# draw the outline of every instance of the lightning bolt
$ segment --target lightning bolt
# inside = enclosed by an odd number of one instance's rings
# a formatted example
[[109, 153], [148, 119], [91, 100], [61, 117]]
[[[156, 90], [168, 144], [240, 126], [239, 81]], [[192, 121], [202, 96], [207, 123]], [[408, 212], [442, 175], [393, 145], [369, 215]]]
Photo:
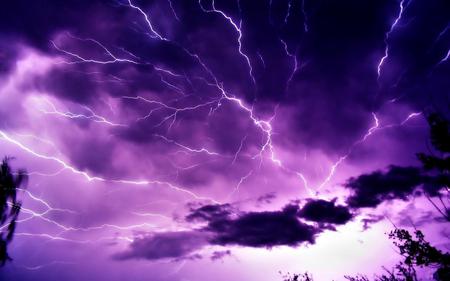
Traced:
[[130, 7], [138, 11], [144, 18], [146, 22], [148, 27], [151, 31], [153, 35], [152, 36], [151, 34], [152, 38], [157, 38], [164, 41], [169, 41], [169, 40], [158, 33], [154, 28], [149, 18], [145, 12], [139, 7], [133, 4], [131, 0], [128, 0], [128, 3]]
[[43, 268], [55, 265], [73, 265], [77, 264], [75, 262], [61, 261], [53, 261], [49, 263], [32, 266], [27, 266], [23, 265], [19, 266], [28, 270], [33, 271], [39, 270]]
[[439, 65], [447, 61], [450, 55], [450, 50], [448, 50], [446, 56], [439, 61], [438, 65]]
[[292, 5], [292, 0], [290, 0], [288, 3], [287, 9], [284, 21], [285, 24], [289, 23], [288, 22], [289, 17], [290, 17]]
[[304, 22], [304, 31], [307, 32], [309, 31], [308, 23], [308, 19], [306, 9], [306, 0], [302, 0], [302, 3], [301, 8], [303, 16]]
[[389, 54], [389, 45], [388, 41], [392, 32], [393, 32], [395, 28], [401, 19], [401, 18], [406, 7], [407, 3], [406, 4], [404, 3], [408, 0], [401, 0], [399, 6], [399, 11], [397, 16], [387, 32], [384, 39], [385, 47], [384, 55], [380, 60], [377, 68], [378, 80], [380, 79], [382, 67]]
[[153, 134], [153, 136], [160, 138], [164, 140], [169, 143], [175, 144], [175, 145], [184, 149], [190, 152], [195, 153], [205, 153], [208, 155], [217, 156], [221, 155], [220, 154], [216, 152], [210, 151], [208, 149], [204, 148], [197, 149], [186, 146], [168, 138], [162, 135], [157, 134]]
[[208, 13], [216, 13], [220, 15], [227, 20], [234, 29], [238, 34], [238, 49], [239, 53], [245, 60], [249, 68], [249, 75], [254, 85], [256, 85], [256, 80], [254, 76], [253, 75], [253, 69], [250, 58], [242, 51], [242, 40], [243, 34], [241, 30], [242, 24], [242, 20], [240, 20], [239, 24], [236, 24], [231, 17], [221, 10], [217, 9], [215, 6], [215, 0], [212, 0], [211, 4], [212, 8], [213, 9], [207, 9], [202, 5], [201, 0], [198, 1], [200, 7], [203, 12]]
[[280, 39], [280, 41], [284, 47], [285, 52], [288, 57], [292, 58], [293, 62], [293, 69], [290, 76], [289, 77], [287, 84], [288, 85], [289, 85], [298, 69], [298, 62], [297, 57], [295, 53], [291, 53], [289, 52], [287, 43], [284, 40]]
[[177, 14], [173, 6], [173, 4], [171, 0], [167, 0], [169, 4], [169, 6], [175, 18], [179, 23], [180, 21], [180, 19]]
[[88, 114], [79, 113], [75, 113], [68, 111], [61, 111], [57, 109], [57, 108], [51, 101], [44, 97], [42, 100], [51, 108], [49, 109], [40, 108], [39, 111], [45, 114], [50, 115], [55, 115], [71, 119], [82, 119], [91, 120], [97, 123], [101, 123], [106, 124], [110, 126], [125, 126], [127, 125], [116, 123], [115, 123], [106, 119], [106, 118], [95, 113], [92, 109], [87, 106], [83, 105], [82, 108], [86, 110]]
[[240, 187], [243, 183], [246, 180], [252, 175], [254, 171], [252, 170], [250, 170], [247, 174], [240, 178], [239, 182], [237, 184], [233, 190], [228, 196], [228, 198], [231, 198], [234, 194], [238, 192]]
[[216, 105], [217, 106], [220, 102], [220, 98], [219, 100], [215, 100], [192, 106], [184, 107], [179, 108], [168, 105], [165, 103], [160, 101], [147, 99], [141, 96], [122, 96], [123, 99], [127, 99], [143, 101], [149, 104], [154, 104], [160, 107], [150, 110], [148, 114], [142, 117], [138, 118], [137, 122], [138, 121], [147, 119], [151, 117], [154, 112], [163, 108], [172, 111], [172, 113], [164, 117], [155, 127], [161, 126], [163, 124], [168, 120], [172, 120], [169, 126], [169, 130], [173, 125], [177, 119], [178, 114], [184, 112], [196, 110], [204, 107]]

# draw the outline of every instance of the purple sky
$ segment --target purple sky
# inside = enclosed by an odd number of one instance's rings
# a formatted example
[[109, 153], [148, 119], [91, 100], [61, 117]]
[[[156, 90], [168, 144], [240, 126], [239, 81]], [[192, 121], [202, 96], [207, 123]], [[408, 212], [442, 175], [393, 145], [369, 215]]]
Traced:
[[420, 226], [430, 241], [441, 246], [449, 230], [424, 196], [413, 196], [422, 179], [414, 177], [420, 164], [414, 153], [430, 151], [429, 128], [424, 117], [427, 111], [449, 112], [449, 86], [450, 6], [448, 1], [391, 0], [387, 1], [286, 1], [222, 1], [172, 0], [38, 1], [5, 2], [0, 12], [0, 155], [14, 156], [13, 168], [26, 168], [30, 176], [28, 187], [20, 193], [23, 207], [10, 253], [14, 261], [0, 270], [1, 280], [185, 280], [281, 280], [281, 273], [311, 271], [317, 280], [338, 280], [345, 274], [365, 273], [371, 276], [401, 259], [386, 235], [395, 225], [405, 227]]

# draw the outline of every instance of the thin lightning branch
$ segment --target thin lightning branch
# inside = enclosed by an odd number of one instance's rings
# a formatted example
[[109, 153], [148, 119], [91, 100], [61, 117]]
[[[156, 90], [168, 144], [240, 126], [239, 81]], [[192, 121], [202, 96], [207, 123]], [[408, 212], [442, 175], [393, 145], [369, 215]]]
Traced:
[[61, 261], [52, 261], [52, 262], [44, 264], [33, 266], [29, 266], [21, 265], [20, 267], [24, 268], [28, 270], [33, 271], [40, 270], [40, 269], [54, 265], [73, 265], [77, 264], [73, 262]]
[[29, 176], [36, 175], [46, 177], [52, 177], [56, 176], [60, 174], [64, 171], [66, 170], [66, 168], [62, 168], [57, 171], [52, 173], [36, 172], [38, 171], [29, 172], [25, 173]]
[[215, 4], [215, 0], [212, 0], [212, 8], [211, 10], [207, 9], [205, 9], [201, 3], [201, 0], [199, 0], [198, 3], [203, 12], [208, 13], [215, 13], [219, 14], [229, 22], [233, 27], [238, 34], [238, 50], [240, 54], [246, 61], [249, 68], [249, 75], [252, 80], [253, 83], [256, 84], [256, 80], [254, 76], [253, 75], [253, 68], [251, 64], [250, 58], [242, 51], [242, 40], [243, 34], [241, 29], [242, 27], [242, 20], [240, 20], [239, 25], [235, 23], [231, 17], [226, 14], [221, 10], [216, 9]]
[[243, 147], [243, 145], [248, 136], [249, 135], [245, 135], [241, 141], [238, 149], [235, 154], [232, 162], [231, 163], [232, 166], [236, 161], [238, 157], [238, 156], [241, 151]]
[[37, 197], [38, 196], [33, 195], [30, 191], [26, 189], [18, 188], [18, 190], [20, 190], [26, 193], [29, 197], [35, 201], [39, 202], [47, 208], [47, 210], [43, 213], [41, 214], [47, 213], [52, 211], [59, 212], [63, 212], [71, 214], [76, 214], [78, 213], [74, 211], [69, 209], [56, 208], [52, 207], [49, 203], [42, 199]]
[[408, 0], [401, 0], [400, 3], [399, 10], [398, 14], [393, 23], [388, 31], [385, 35], [384, 41], [385, 45], [385, 50], [384, 55], [379, 62], [377, 69], [378, 79], [379, 80], [380, 79], [381, 71], [383, 65], [389, 54], [389, 45], [388, 41], [390, 37], [391, 34], [397, 25], [401, 18], [405, 9], [405, 2]]
[[52, 235], [45, 233], [35, 233], [22, 232], [18, 233], [15, 233], [15, 236], [35, 237], [42, 238], [46, 238], [53, 241], [62, 241], [67, 242], [78, 243], [82, 244], [89, 243], [87, 240], [83, 241], [71, 239], [69, 239], [57, 236]]
[[240, 178], [239, 182], [237, 184], [233, 190], [228, 196], [228, 198], [231, 198], [235, 193], [239, 192], [239, 189], [242, 184], [252, 175], [254, 171], [252, 170], [250, 170], [247, 174]]
[[212, 152], [205, 148], [196, 149], [188, 147], [173, 140], [169, 139], [166, 137], [162, 135], [157, 134], [153, 134], [153, 136], [160, 138], [164, 140], [169, 143], [175, 144], [175, 145], [184, 149], [190, 152], [195, 153], [207, 153], [205, 154], [216, 156], [220, 155], [220, 154], [216, 152]]
[[74, 243], [81, 244], [87, 244], [96, 243], [103, 240], [123, 240], [129, 242], [133, 242], [134, 240], [135, 239], [125, 236], [116, 236], [102, 237], [98, 239], [92, 240], [78, 240], [65, 238], [45, 233], [39, 233], [19, 232], [21, 233], [16, 233], [15, 236], [31, 237], [44, 238], [48, 239], [52, 241], [57, 241]]
[[450, 51], [449, 49], [445, 57], [440, 60], [438, 64], [439, 65], [447, 61], [450, 55]]
[[40, 142], [48, 145], [52, 147], [56, 153], [60, 154], [61, 153], [55, 144], [55, 143], [49, 140], [36, 136], [32, 134], [28, 134], [14, 133], [14, 135], [16, 135], [20, 137], [25, 137], [34, 139]]
[[298, 61], [295, 53], [293, 54], [289, 52], [287, 43], [284, 40], [280, 39], [280, 41], [284, 47], [285, 51], [287, 56], [291, 57], [293, 60], [293, 69], [287, 83], [287, 85], [289, 85], [298, 69]]
[[159, 34], [154, 28], [149, 18], [145, 12], [139, 7], [134, 5], [131, 0], [128, 0], [128, 3], [130, 7], [138, 11], [144, 18], [147, 24], [147, 25], [153, 34], [155, 36], [152, 38], [157, 38], [164, 41], [168, 41], [168, 39]]
[[302, 181], [304, 185], [304, 187], [308, 192], [310, 196], [314, 196], [315, 195], [314, 191], [310, 189], [308, 182], [306, 178], [302, 173], [298, 172], [295, 173], [299, 176]]
[[287, 9], [284, 21], [285, 25], [286, 24], [288, 23], [289, 16], [290, 17], [292, 5], [292, 0], [289, 0]]
[[76, 59], [78, 59], [76, 61], [68, 62], [65, 63], [70, 64], [74, 64], [83, 62], [85, 63], [108, 64], [120, 63], [122, 62], [135, 64], [137, 65], [142, 63], [133, 60], [120, 58], [115, 57], [114, 55], [101, 44], [98, 41], [91, 39], [88, 40], [94, 42], [98, 45], [105, 49], [107, 54], [110, 56], [110, 60], [101, 60], [91, 59], [85, 58], [80, 55], [60, 48], [54, 41], [50, 41], [52, 45], [53, 45], [55, 49], [63, 53]]
[[263, 66], [263, 68], [267, 68], [266, 67], [265, 61], [261, 53], [258, 51], [257, 54], [260, 59], [261, 62]]
[[130, 212], [133, 214], [137, 216], [146, 217], [158, 217], [170, 220], [172, 220], [172, 218], [171, 217], [156, 213], [151, 213], [145, 212], [147, 213], [135, 212]]
[[20, 142], [12, 138], [7, 134], [0, 130], [0, 138], [8, 142], [17, 146], [23, 150], [31, 154], [36, 157], [46, 160], [50, 160], [56, 162], [64, 168], [70, 171], [75, 174], [80, 175], [87, 179], [89, 182], [93, 181], [108, 182], [137, 185], [151, 185], [149, 184], [162, 185], [167, 186], [175, 191], [184, 193], [198, 200], [206, 200], [214, 202], [218, 202], [211, 198], [200, 196], [189, 190], [179, 187], [168, 182], [155, 180], [135, 180], [113, 179], [106, 179], [101, 177], [95, 176], [91, 176], [87, 173], [79, 170], [72, 166], [68, 164], [64, 161], [56, 157], [46, 155], [36, 152], [32, 149], [26, 146]]
[[305, 4], [306, 0], [302, 0], [302, 3], [301, 8], [303, 16], [304, 22], [304, 31], [307, 32], [309, 31], [308, 22], [308, 18], [307, 16]]
[[175, 18], [179, 23], [180, 21], [180, 19], [177, 14], [173, 6], [173, 4], [171, 0], [167, 0], [169, 4], [171, 10]]
[[[94, 39], [90, 38], [80, 38], [68, 33], [68, 36], [74, 39], [81, 41], [89, 42], [93, 43], [98, 46], [105, 51], [105, 54], [110, 58], [106, 60], [101, 60], [86, 58], [78, 54], [63, 49], [58, 46], [54, 41], [50, 41], [56, 50], [65, 54], [77, 60], [73, 61], [64, 63], [70, 64], [87, 63], [104, 64], [103, 65], [119, 63], [128, 63], [136, 65], [152, 65], [155, 70], [174, 77], [183, 77], [183, 75], [175, 73], [173, 71], [159, 67], [147, 62], [144, 63], [142, 62], [125, 58], [120, 58], [115, 55], [105, 46], [98, 41]], [[138, 57], [125, 49], [121, 48], [124, 52], [131, 56], [131, 57], [139, 59]]]
[[106, 124], [112, 126], [127, 126], [123, 124], [121, 124], [115, 123], [106, 119], [105, 117], [98, 115], [90, 108], [84, 105], [82, 107], [90, 114], [88, 115], [79, 113], [75, 113], [68, 111], [63, 112], [63, 111], [58, 110], [56, 106], [51, 102], [47, 99], [46, 98], [42, 100], [44, 100], [46, 104], [50, 106], [50, 110], [44, 109], [39, 109], [42, 113], [50, 115], [56, 115], [71, 119], [86, 119], [91, 120], [97, 123], [101, 123]]
[[211, 106], [219, 103], [221, 100], [215, 100], [192, 106], [185, 107], [179, 108], [168, 105], [160, 101], [152, 100], [147, 99], [141, 96], [122, 96], [123, 99], [140, 100], [150, 104], [155, 104], [159, 106], [158, 108], [150, 110], [148, 114], [144, 116], [139, 118], [138, 120], [144, 120], [148, 118], [157, 110], [164, 108], [172, 111], [172, 113], [164, 117], [155, 127], [161, 126], [162, 124], [171, 119], [173, 119], [169, 126], [169, 130], [176, 121], [177, 117], [179, 113], [187, 111], [191, 111], [199, 109], [203, 107]]

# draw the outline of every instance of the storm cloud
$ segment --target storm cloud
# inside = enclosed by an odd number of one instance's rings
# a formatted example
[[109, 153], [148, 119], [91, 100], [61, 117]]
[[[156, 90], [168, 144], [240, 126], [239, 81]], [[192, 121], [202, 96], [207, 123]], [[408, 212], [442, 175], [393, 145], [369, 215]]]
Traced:
[[347, 207], [339, 205], [335, 205], [335, 201], [328, 201], [320, 199], [311, 199], [306, 203], [298, 213], [299, 217], [303, 218], [307, 220], [321, 223], [325, 223], [338, 224], [338, 225], [347, 223], [353, 217], [350, 211]]
[[438, 191], [444, 186], [449, 183], [449, 177], [446, 175], [431, 175], [425, 174], [422, 168], [412, 167], [389, 166], [386, 172], [378, 171], [350, 178], [345, 185], [348, 188], [354, 192], [347, 200], [348, 205], [355, 208], [370, 207], [375, 207], [385, 201], [396, 199], [407, 200], [409, 195], [420, 195], [420, 191], [416, 188], [421, 187], [430, 196], [436, 196]]
[[[445, 0], [422, 1], [376, 0], [319, 1], [285, 0], [263, 1], [185, 0], [66, 0], [12, 0], [1, 3], [0, 19], [0, 153], [17, 157], [14, 163], [30, 172], [30, 188], [23, 195], [24, 209], [12, 253], [16, 265], [0, 271], [1, 280], [121, 280], [125, 278], [142, 281], [152, 272], [154, 281], [167, 280], [168, 271], [176, 279], [203, 280], [210, 273], [212, 261], [232, 253], [240, 261], [242, 252], [278, 253], [238, 263], [218, 269], [217, 280], [238, 280], [242, 275], [242, 264], [257, 266], [251, 262], [274, 265], [262, 268], [247, 279], [258, 279], [278, 270], [277, 258], [290, 259], [290, 247], [299, 248], [295, 254], [308, 263], [312, 253], [323, 246], [300, 248], [304, 245], [328, 243], [329, 237], [344, 235], [356, 224], [382, 223], [383, 201], [408, 200], [417, 195], [436, 196], [449, 181], [448, 176], [420, 170], [414, 153], [427, 151], [429, 137], [425, 119], [429, 110], [448, 114], [450, 28], [448, 24], [450, 2]], [[348, 263], [357, 259], [353, 254], [336, 261], [325, 246], [324, 261], [315, 265]], [[362, 247], [366, 253], [380, 243], [371, 236]], [[64, 268], [60, 261], [73, 261], [75, 268]]]

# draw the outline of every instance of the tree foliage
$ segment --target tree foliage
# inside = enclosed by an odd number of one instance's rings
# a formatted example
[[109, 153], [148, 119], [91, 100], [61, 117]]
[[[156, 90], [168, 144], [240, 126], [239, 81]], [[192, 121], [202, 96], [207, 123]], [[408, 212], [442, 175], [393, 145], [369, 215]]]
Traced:
[[[418, 159], [422, 162], [423, 167], [425, 170], [436, 174], [433, 181], [424, 185], [425, 195], [430, 202], [442, 215], [447, 221], [450, 221], [450, 211], [444, 202], [443, 196], [439, 191], [444, 188], [448, 198], [450, 182], [450, 122], [443, 115], [436, 113], [432, 113], [427, 116], [427, 120], [430, 128], [430, 142], [439, 155], [420, 153], [417, 154]], [[430, 195], [438, 198], [441, 206], [434, 202], [430, 197]]]
[[5, 157], [0, 166], [0, 266], [3, 266], [7, 261], [12, 260], [8, 254], [7, 249], [8, 244], [12, 241], [13, 235], [16, 227], [16, 223], [21, 207], [21, 202], [17, 200], [17, 193], [20, 187], [26, 184], [27, 176], [24, 170], [20, 170], [15, 173], [12, 170], [9, 164], [10, 158]]
[[[445, 281], [450, 280], [450, 253], [444, 253], [430, 244], [425, 238], [423, 234], [420, 230], [416, 230], [413, 237], [406, 229], [395, 229], [389, 234], [389, 238], [393, 240], [394, 245], [398, 248], [400, 254], [405, 259], [400, 262], [391, 270], [384, 268], [385, 273], [374, 277], [373, 281], [419, 281], [416, 270], [419, 268], [426, 268], [434, 271], [433, 278], [438, 281]], [[283, 281], [313, 281], [311, 274], [305, 273], [303, 274], [296, 274], [289, 276], [285, 276]], [[368, 277], [363, 275], [351, 276], [347, 275], [343, 277], [349, 281], [370, 281]]]

